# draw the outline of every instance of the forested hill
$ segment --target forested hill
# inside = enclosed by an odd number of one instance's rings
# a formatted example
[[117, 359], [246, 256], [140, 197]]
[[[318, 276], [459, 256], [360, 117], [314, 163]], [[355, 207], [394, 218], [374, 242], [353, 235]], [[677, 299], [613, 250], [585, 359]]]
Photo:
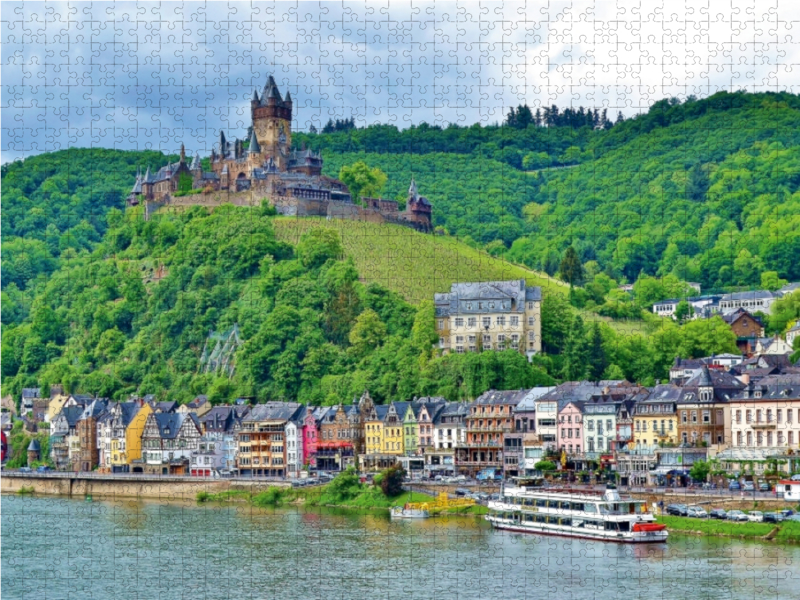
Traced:
[[633, 281], [639, 274], [662, 275], [673, 273], [681, 279], [700, 282], [707, 289], [759, 285], [763, 271], [777, 271], [783, 279], [800, 279], [800, 225], [800, 97], [790, 94], [719, 93], [702, 100], [665, 100], [655, 103], [648, 112], [603, 130], [567, 127], [446, 127], [418, 126], [400, 132], [388, 125], [316, 135], [296, 135], [295, 140], [325, 152], [327, 174], [336, 175], [341, 166], [361, 160], [389, 174], [388, 196], [402, 200], [410, 176], [416, 177], [419, 189], [433, 200], [435, 224], [471, 243], [483, 244], [492, 252], [551, 274], [555, 273], [567, 247], [572, 243], [582, 263], [593, 261], [614, 278]]

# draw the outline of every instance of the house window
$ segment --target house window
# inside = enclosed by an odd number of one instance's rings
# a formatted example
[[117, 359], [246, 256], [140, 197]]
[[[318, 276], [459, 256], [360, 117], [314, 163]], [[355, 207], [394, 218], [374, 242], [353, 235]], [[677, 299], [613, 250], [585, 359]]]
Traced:
[[535, 320], [533, 317], [529, 317], [528, 320], [528, 325], [529, 327], [533, 327], [535, 322]]
[[515, 327], [519, 325], [519, 317], [517, 316], [511, 316], [510, 319], [510, 325], [513, 327]]
[[740, 409], [736, 411], [736, 422], [737, 424], [741, 424], [742, 420], [742, 416], [741, 411]]
[[743, 437], [742, 432], [740, 431], [738, 432], [737, 433], [737, 440], [736, 445], [740, 446], [742, 445]]
[[527, 309], [529, 310], [533, 310], [534, 306], [534, 302], [530, 301], [528, 302], [527, 303]]
[[687, 411], [681, 411], [682, 421], [683, 424], [687, 424]]
[[444, 321], [443, 319], [439, 319], [438, 322], [438, 328], [439, 330], [443, 330], [444, 328]]
[[489, 317], [482, 317], [482, 324], [483, 328], [488, 329], [491, 325], [491, 318]]
[[772, 446], [773, 444], [773, 434], [770, 430], [768, 433], [767, 431], [767, 446]]
[[474, 328], [476, 327], [477, 319], [476, 317], [469, 317], [468, 320], [468, 327], [470, 328]]
[[498, 327], [502, 327], [506, 325], [505, 316], [498, 316], [496, 319], [496, 323]]
[[746, 423], [748, 423], [748, 424], [752, 422], [752, 411], [750, 410], [746, 410]]
[[777, 419], [777, 423], [782, 423], [782, 409], [777, 409], [777, 415], [776, 413]]
[[702, 413], [702, 420], [704, 424], [709, 424], [710, 422], [710, 411], [706, 410], [705, 409]]
[[788, 445], [793, 445], [794, 443], [794, 438], [793, 433], [794, 432], [790, 431], [788, 433]]
[[757, 423], [761, 423], [762, 421], [762, 413], [761, 409], [757, 409], [756, 412], [756, 421]]
[[484, 335], [483, 336], [483, 343], [484, 345], [491, 344], [491, 335], [486, 334]]
[[463, 344], [464, 338], [463, 336], [456, 336], [456, 343], [459, 344]]
[[773, 419], [772, 411], [771, 409], [767, 409], [766, 414], [766, 419], [767, 423], [772, 423]]
[[455, 323], [455, 327], [458, 328], [465, 326], [464, 325], [464, 319], [460, 317], [456, 317], [454, 321]]
[[695, 424], [697, 423], [697, 411], [692, 411], [692, 423]]

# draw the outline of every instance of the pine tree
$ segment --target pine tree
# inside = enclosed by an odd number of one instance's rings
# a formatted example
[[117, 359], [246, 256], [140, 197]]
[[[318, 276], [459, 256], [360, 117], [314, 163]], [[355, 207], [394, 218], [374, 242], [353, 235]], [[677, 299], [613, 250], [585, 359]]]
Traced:
[[580, 285], [584, 277], [583, 268], [574, 247], [570, 246], [567, 249], [559, 267], [559, 277], [564, 281], [570, 284], [570, 286], [576, 285]]
[[591, 330], [588, 343], [588, 376], [593, 381], [598, 381], [602, 379], [602, 376], [608, 366], [608, 362], [605, 351], [602, 344], [602, 337], [599, 324], [595, 322]]

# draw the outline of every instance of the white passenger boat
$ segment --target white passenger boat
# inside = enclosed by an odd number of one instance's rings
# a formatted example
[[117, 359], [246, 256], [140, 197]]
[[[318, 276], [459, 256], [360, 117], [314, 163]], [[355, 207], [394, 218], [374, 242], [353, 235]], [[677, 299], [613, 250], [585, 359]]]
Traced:
[[398, 506], [391, 508], [391, 518], [416, 519], [421, 519], [430, 517], [430, 512], [424, 505], [420, 507], [406, 505], [404, 506]]
[[488, 503], [489, 513], [486, 518], [496, 529], [628, 543], [652, 543], [665, 542], [668, 536], [664, 525], [656, 523], [654, 515], [648, 510], [646, 501], [623, 497], [611, 486], [604, 492], [598, 492], [565, 488], [546, 488], [518, 485], [511, 487], [505, 487], [501, 499]]

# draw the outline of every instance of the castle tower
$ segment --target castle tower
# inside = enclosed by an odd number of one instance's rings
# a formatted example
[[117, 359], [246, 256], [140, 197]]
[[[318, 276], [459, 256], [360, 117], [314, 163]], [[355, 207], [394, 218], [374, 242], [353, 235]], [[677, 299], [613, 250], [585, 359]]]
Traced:
[[181, 164], [185, 164], [186, 160], [185, 145], [182, 143], [180, 151], [180, 158], [179, 163]]
[[273, 158], [279, 169], [283, 170], [286, 165], [286, 157], [291, 147], [292, 100], [289, 92], [284, 99], [280, 93], [273, 77], [270, 75], [260, 97], [256, 90], [251, 101], [251, 110], [253, 130], [262, 151], [265, 155]]

